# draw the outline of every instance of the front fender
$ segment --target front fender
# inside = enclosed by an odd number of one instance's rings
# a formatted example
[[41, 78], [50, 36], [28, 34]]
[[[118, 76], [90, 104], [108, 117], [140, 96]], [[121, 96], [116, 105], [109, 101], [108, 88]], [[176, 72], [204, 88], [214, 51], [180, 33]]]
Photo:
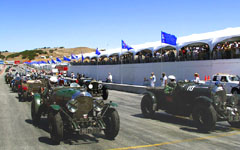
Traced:
[[108, 89], [108, 86], [107, 85], [103, 85], [102, 89]]
[[34, 113], [37, 113], [40, 107], [42, 102], [41, 95], [39, 93], [35, 93], [34, 96], [33, 100], [34, 100], [35, 107], [35, 111], [37, 111]]
[[149, 91], [147, 91], [143, 93], [143, 95], [147, 95], [151, 98], [153, 105], [153, 110], [157, 110], [157, 100], [155, 94]]
[[55, 104], [56, 105], [52, 104], [54, 105], [50, 105], [50, 108], [54, 110], [54, 111], [58, 111], [62, 108], [60, 106]]
[[195, 103], [199, 103], [204, 104], [209, 106], [209, 105], [213, 103], [213, 100], [206, 96], [200, 96], [195, 99]]
[[118, 107], [118, 104], [110, 101], [110, 103], [107, 103], [112, 107]]

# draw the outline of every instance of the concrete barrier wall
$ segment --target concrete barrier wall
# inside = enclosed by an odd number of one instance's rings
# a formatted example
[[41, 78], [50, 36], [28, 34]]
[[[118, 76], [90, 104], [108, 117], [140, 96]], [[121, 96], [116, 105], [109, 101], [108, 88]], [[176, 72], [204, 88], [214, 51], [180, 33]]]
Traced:
[[198, 71], [201, 80], [204, 80], [205, 75], [210, 76], [216, 73], [227, 73], [240, 75], [240, 59], [222, 59], [220, 60], [193, 61], [171, 62], [148, 63], [134, 64], [110, 65], [92, 65], [70, 66], [69, 69], [69, 73], [74, 72], [75, 74], [79, 73], [83, 73], [93, 78], [105, 81], [108, 75], [108, 72], [111, 72], [113, 77], [113, 82], [116, 83], [130, 84], [139, 85], [143, 85], [144, 77], [149, 78], [151, 72], [154, 72], [157, 78], [157, 85], [160, 85], [160, 78], [162, 72], [166, 72], [167, 75], [171, 75], [171, 74], [176, 76], [177, 80], [182, 80], [186, 79], [190, 80], [194, 79], [193, 74]]

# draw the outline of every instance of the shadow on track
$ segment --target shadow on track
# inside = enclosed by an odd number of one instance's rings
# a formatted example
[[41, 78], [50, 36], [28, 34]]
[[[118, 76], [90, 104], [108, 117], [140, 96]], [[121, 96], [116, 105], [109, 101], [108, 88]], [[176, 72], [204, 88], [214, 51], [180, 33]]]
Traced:
[[[64, 136], [64, 138], [62, 142], [66, 144], [73, 145], [88, 144], [97, 143], [100, 141], [96, 138], [100, 138], [105, 139], [105, 137], [103, 135], [99, 134], [94, 134], [94, 136], [87, 135], [69, 134], [65, 133]], [[48, 133], [49, 135], [49, 137], [43, 136], [45, 137], [40, 137], [38, 138], [39, 142], [44, 143], [50, 145], [55, 145], [50, 138], [50, 136], [48, 126], [48, 122], [47, 118], [41, 118], [40, 124], [37, 126], [36, 127]], [[27, 123], [33, 125], [33, 123], [31, 119], [28, 119], [24, 121]]]
[[[180, 127], [179, 129], [189, 132], [204, 133], [208, 134], [209, 132], [202, 132], [197, 129], [195, 124], [194, 121], [189, 118], [185, 117], [180, 117], [168, 114], [161, 112], [163, 113], [159, 112], [161, 113], [156, 113], [150, 118], [145, 118], [142, 114], [138, 114], [132, 115], [132, 116], [145, 119], [151, 119], [167, 123], [180, 125], [185, 127]], [[218, 125], [220, 124], [216, 123], [216, 126], [214, 130], [212, 131], [211, 132], [229, 132], [234, 130], [229, 127], [231, 126]]]

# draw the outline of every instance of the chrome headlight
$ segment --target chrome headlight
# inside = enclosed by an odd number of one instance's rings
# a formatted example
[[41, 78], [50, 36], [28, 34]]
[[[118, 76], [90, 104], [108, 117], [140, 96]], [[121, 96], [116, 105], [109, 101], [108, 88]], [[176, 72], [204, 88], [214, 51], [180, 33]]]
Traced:
[[66, 105], [66, 106], [70, 112], [75, 113], [77, 110], [77, 102], [78, 104], [77, 100], [73, 99], [72, 99], [68, 101]]
[[93, 87], [92, 83], [91, 85], [90, 83], [88, 86], [89, 89], [92, 89]]
[[98, 87], [100, 89], [102, 89], [103, 85], [101, 84], [99, 84]]

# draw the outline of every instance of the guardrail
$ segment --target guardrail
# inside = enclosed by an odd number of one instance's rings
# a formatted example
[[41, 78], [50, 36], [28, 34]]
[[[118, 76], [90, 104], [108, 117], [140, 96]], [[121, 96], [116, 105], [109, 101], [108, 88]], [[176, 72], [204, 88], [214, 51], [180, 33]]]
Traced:
[[142, 94], [145, 92], [147, 87], [145, 86], [134, 85], [124, 84], [108, 83], [103, 83], [111, 90], [115, 90], [129, 92], [131, 93]]

